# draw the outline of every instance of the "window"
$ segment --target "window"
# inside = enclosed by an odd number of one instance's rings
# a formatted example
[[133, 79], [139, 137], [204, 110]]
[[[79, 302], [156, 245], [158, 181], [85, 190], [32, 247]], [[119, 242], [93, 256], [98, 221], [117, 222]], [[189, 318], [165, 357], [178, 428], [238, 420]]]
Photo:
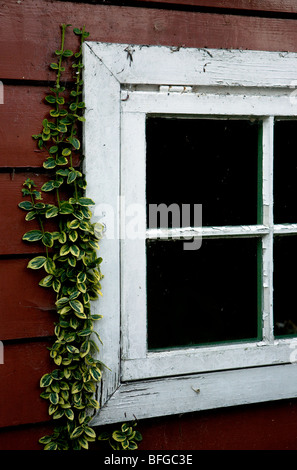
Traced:
[[100, 394], [101, 409], [96, 420], [101, 424], [129, 419], [150, 417], [293, 397], [297, 397], [297, 383], [295, 363], [297, 320], [294, 298], [294, 279], [290, 271], [297, 257], [297, 217], [295, 213], [297, 165], [295, 161], [297, 114], [291, 87], [297, 72], [296, 53], [212, 50], [96, 43], [84, 44], [86, 121], [84, 132], [85, 167], [89, 194], [95, 201], [94, 218], [105, 225], [105, 235], [101, 243], [102, 267], [105, 276], [103, 298], [93, 306], [105, 317], [98, 326], [104, 344], [100, 353], [102, 360], [109, 368], [104, 374]]

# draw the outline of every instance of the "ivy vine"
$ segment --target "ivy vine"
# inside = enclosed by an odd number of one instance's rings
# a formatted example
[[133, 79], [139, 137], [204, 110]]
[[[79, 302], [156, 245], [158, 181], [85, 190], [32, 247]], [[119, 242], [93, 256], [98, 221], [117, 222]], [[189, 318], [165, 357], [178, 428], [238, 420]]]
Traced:
[[[96, 434], [90, 423], [92, 416], [99, 405], [94, 398], [96, 387], [101, 378], [104, 365], [95, 357], [99, 349], [98, 345], [101, 340], [94, 328], [94, 322], [100, 320], [101, 316], [92, 314], [90, 303], [101, 295], [101, 283], [102, 275], [100, 269], [101, 258], [97, 256], [98, 242], [100, 238], [100, 229], [91, 221], [92, 215], [90, 208], [94, 203], [90, 198], [85, 197], [86, 181], [81, 166], [76, 166], [75, 161], [82, 161], [80, 137], [80, 125], [84, 118], [85, 104], [82, 99], [83, 79], [82, 44], [89, 35], [85, 28], [72, 30], [79, 40], [79, 50], [75, 52], [65, 48], [65, 33], [68, 25], [62, 24], [61, 47], [55, 51], [56, 61], [50, 64], [50, 68], [56, 72], [56, 80], [45, 100], [51, 107], [48, 118], [43, 120], [41, 133], [32, 136], [37, 142], [38, 148], [47, 154], [42, 166], [48, 171], [49, 179], [39, 190], [32, 179], [26, 179], [22, 192], [27, 199], [19, 203], [19, 207], [27, 212], [25, 217], [26, 221], [38, 220], [39, 228], [26, 232], [22, 239], [27, 242], [39, 242], [43, 248], [43, 254], [36, 256], [28, 262], [28, 268], [35, 270], [43, 269], [46, 275], [38, 282], [41, 287], [54, 289], [56, 296], [57, 321], [54, 328], [55, 340], [50, 349], [50, 356], [57, 368], [41, 377], [40, 384], [42, 390], [41, 397], [49, 402], [48, 412], [57, 423], [52, 435], [42, 437], [40, 441], [46, 450], [71, 450], [88, 449], [89, 443], [95, 441]], [[62, 84], [61, 77], [70, 59], [75, 78], [67, 87]], [[55, 203], [50, 204], [43, 201], [44, 193], [54, 193]], [[56, 220], [55, 231], [48, 230], [48, 221]]]

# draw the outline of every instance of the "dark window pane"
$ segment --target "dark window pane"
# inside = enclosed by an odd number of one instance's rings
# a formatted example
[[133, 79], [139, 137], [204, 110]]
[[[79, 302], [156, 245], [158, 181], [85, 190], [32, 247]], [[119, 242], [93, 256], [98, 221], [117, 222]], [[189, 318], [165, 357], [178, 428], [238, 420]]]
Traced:
[[[154, 118], [147, 118], [147, 174], [146, 189], [148, 212], [151, 204], [164, 204], [168, 206], [172, 204], [203, 204], [202, 226], [257, 224], [258, 170], [258, 135], [259, 123], [246, 120], [184, 119]], [[148, 217], [148, 227], [153, 228], [149, 221]]]
[[274, 240], [274, 332], [275, 336], [290, 335], [297, 335], [297, 320], [296, 297], [296, 281], [297, 251], [297, 236], [276, 236]]
[[297, 121], [276, 121], [274, 127], [274, 223], [297, 223], [297, 211], [296, 209], [297, 195]]
[[147, 241], [147, 292], [148, 348], [153, 349], [177, 347], [256, 338], [257, 334], [258, 304], [257, 295], [258, 283], [257, 279], [258, 269], [257, 254], [259, 241], [255, 239], [220, 239], [213, 240], [203, 239], [201, 249], [194, 251], [183, 251], [183, 241]]

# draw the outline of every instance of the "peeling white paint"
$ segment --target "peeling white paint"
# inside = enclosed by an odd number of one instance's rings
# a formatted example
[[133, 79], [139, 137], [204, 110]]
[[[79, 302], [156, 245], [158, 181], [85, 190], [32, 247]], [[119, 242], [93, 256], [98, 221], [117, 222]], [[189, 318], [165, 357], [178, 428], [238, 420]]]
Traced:
[[96, 203], [107, 202], [116, 207], [118, 196], [125, 196], [127, 203], [145, 204], [145, 121], [147, 114], [168, 116], [263, 119], [263, 223], [259, 225], [232, 227], [185, 227], [181, 229], [150, 229], [145, 232], [147, 238], [182, 237], [261, 237], [263, 258], [263, 313], [263, 341], [192, 348], [154, 353], [146, 351], [146, 322], [145, 239], [136, 241], [115, 239], [102, 241], [101, 248], [104, 296], [93, 308], [104, 317], [98, 326], [104, 343], [100, 358], [112, 371], [105, 371], [100, 393], [101, 411], [94, 419], [97, 424], [140, 418], [293, 397], [297, 397], [297, 380], [294, 365], [288, 364], [292, 350], [288, 341], [273, 340], [273, 234], [297, 233], [297, 224], [273, 226], [273, 128], [274, 116], [297, 117], [297, 107], [290, 98], [291, 84], [297, 75], [297, 53], [280, 54], [272, 52], [177, 48], [120, 44], [90, 43], [84, 44], [85, 69], [84, 74], [87, 123], [84, 128], [85, 170], [88, 182], [88, 194]]

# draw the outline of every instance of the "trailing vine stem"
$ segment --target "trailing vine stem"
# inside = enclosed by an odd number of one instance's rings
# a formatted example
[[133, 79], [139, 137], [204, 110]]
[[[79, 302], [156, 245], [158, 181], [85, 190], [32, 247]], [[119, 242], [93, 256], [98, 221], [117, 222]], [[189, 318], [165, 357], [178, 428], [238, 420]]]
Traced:
[[[55, 86], [45, 98], [46, 103], [51, 106], [48, 119], [44, 119], [42, 131], [33, 137], [37, 142], [38, 148], [46, 153], [46, 158], [42, 165], [48, 171], [49, 178], [39, 190], [33, 180], [29, 178], [24, 182], [22, 193], [30, 198], [19, 203], [19, 207], [27, 212], [25, 218], [28, 221], [36, 220], [40, 228], [31, 230], [23, 235], [23, 241], [40, 243], [45, 249], [45, 255], [38, 255], [29, 261], [28, 268], [35, 270], [43, 269], [46, 275], [38, 282], [41, 287], [54, 289], [56, 296], [57, 319], [54, 330], [55, 337], [53, 345], [48, 349], [56, 368], [42, 376], [40, 383], [42, 390], [41, 397], [49, 402], [48, 411], [57, 424], [52, 435], [42, 437], [40, 441], [46, 450], [76, 450], [89, 448], [89, 443], [96, 440], [95, 430], [90, 426], [91, 414], [100, 406], [94, 397], [97, 383], [101, 380], [103, 364], [95, 357], [99, 350], [98, 343], [94, 337], [101, 342], [99, 335], [94, 329], [94, 323], [102, 317], [91, 313], [91, 301], [97, 299], [101, 292], [101, 283], [102, 275], [100, 269], [101, 258], [97, 256], [100, 228], [91, 222], [92, 214], [90, 208], [94, 203], [91, 199], [85, 196], [86, 182], [81, 168], [74, 166], [74, 157], [82, 160], [79, 133], [85, 106], [82, 100], [82, 44], [89, 35], [84, 29], [73, 28], [80, 41], [79, 50], [75, 52], [65, 48], [65, 35], [68, 25], [62, 24], [61, 47], [55, 51], [58, 61], [50, 64], [50, 68], [56, 72]], [[71, 59], [74, 78], [70, 91], [61, 85], [62, 74], [65, 70], [65, 62]], [[56, 203], [43, 203], [43, 195], [52, 192]], [[55, 230], [46, 229], [50, 221], [55, 222]]]

